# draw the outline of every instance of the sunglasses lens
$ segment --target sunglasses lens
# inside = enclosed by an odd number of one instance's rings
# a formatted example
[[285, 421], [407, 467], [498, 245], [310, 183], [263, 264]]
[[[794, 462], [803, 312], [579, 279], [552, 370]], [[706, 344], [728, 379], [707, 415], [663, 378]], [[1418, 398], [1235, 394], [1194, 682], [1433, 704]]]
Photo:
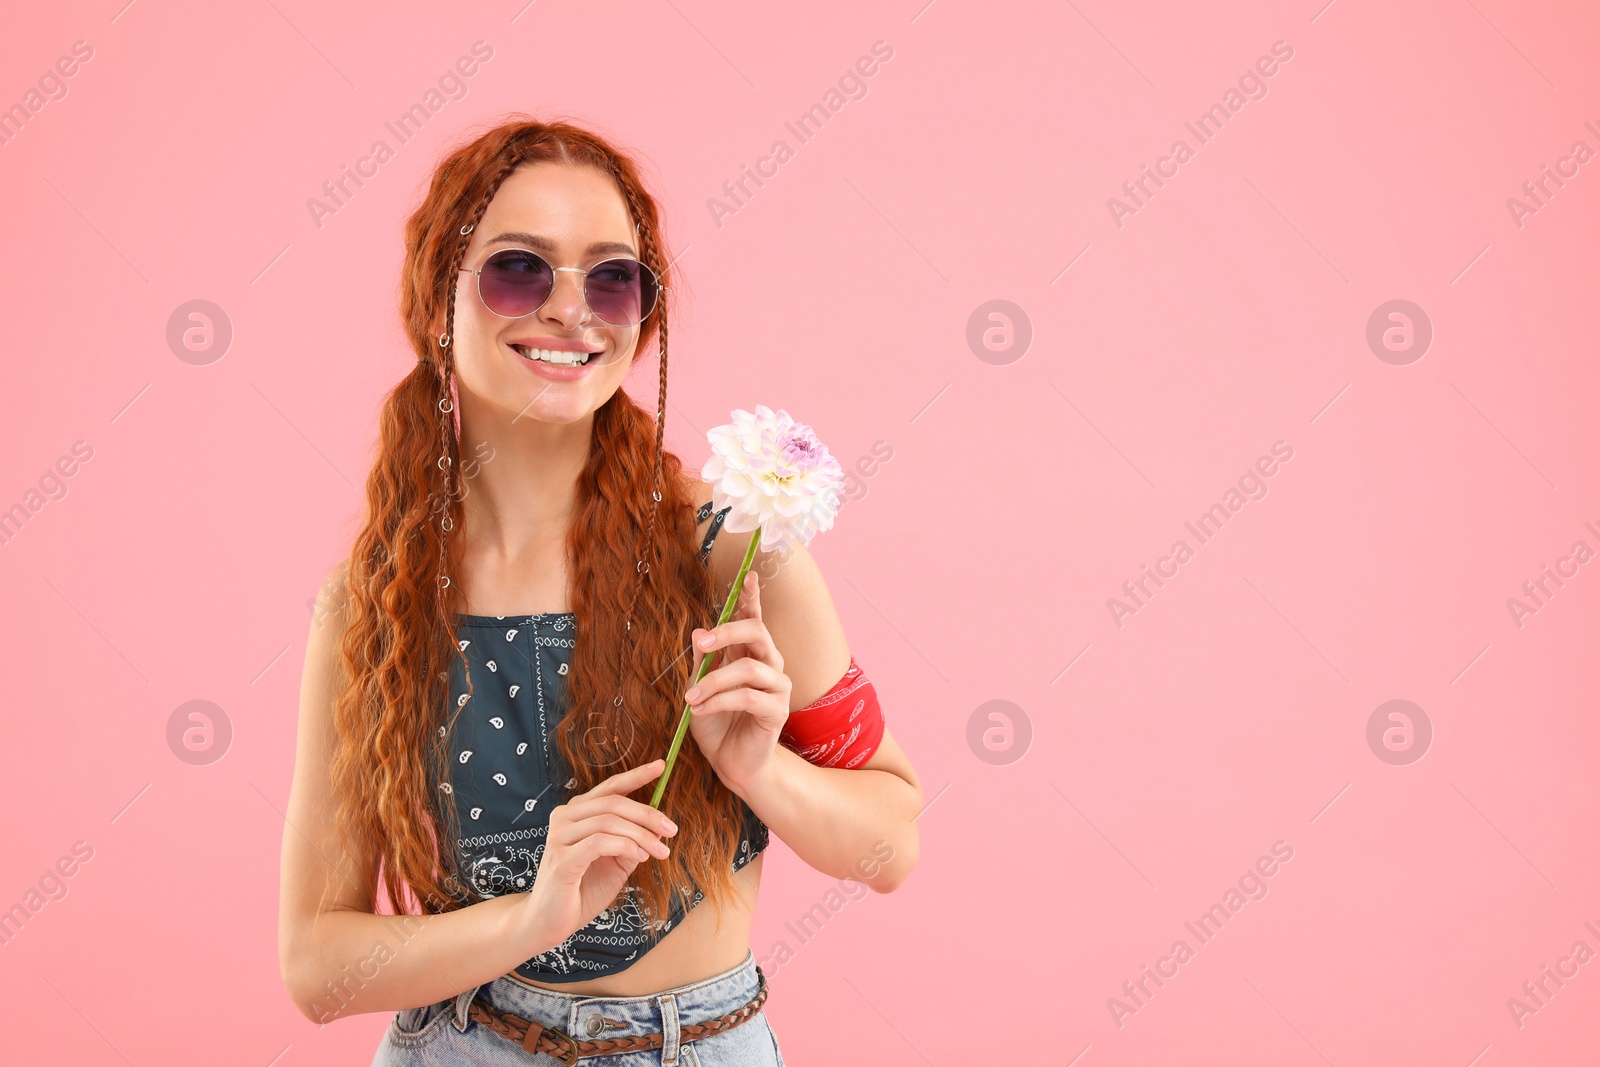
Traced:
[[584, 294], [594, 313], [609, 324], [622, 326], [637, 324], [647, 317], [653, 308], [657, 297], [657, 284], [653, 273], [643, 264], [631, 259], [617, 259], [600, 263], [588, 271]]
[[480, 275], [480, 292], [485, 305], [496, 314], [507, 317], [521, 317], [538, 309], [549, 296], [553, 288], [553, 271], [550, 265], [540, 257], [526, 250], [508, 249], [496, 253], [487, 260]]

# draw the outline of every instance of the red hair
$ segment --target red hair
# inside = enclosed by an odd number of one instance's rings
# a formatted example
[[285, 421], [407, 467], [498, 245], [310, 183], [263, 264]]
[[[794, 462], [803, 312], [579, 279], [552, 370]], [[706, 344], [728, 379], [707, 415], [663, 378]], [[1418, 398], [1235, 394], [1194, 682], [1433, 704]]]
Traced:
[[[397, 910], [451, 911], [480, 899], [459, 870], [454, 845], [459, 829], [452, 799], [441, 787], [450, 773], [448, 732], [457, 713], [447, 690], [452, 657], [467, 662], [456, 642], [456, 619], [461, 561], [460, 451], [448, 394], [457, 278], [470, 237], [500, 185], [517, 167], [548, 161], [595, 168], [612, 178], [638, 226], [642, 259], [666, 286], [672, 284], [658, 209], [629, 157], [593, 133], [565, 121], [540, 122], [519, 114], [459, 146], [439, 162], [424, 200], [406, 222], [400, 315], [419, 362], [383, 401], [379, 449], [366, 483], [366, 515], [349, 557], [341, 662], [346, 682], [335, 708], [336, 743], [330, 770], [344, 842], [379, 861], [382, 889]], [[576, 778], [571, 794], [584, 792], [612, 774], [666, 755], [694, 658], [686, 654], [693, 628], [714, 624], [717, 606], [697, 545], [693, 480], [664, 445], [669, 297], [664, 292], [641, 326], [635, 354], [659, 338], [659, 394], [654, 418], [620, 388], [594, 415], [589, 454], [576, 486], [576, 512], [566, 539], [578, 635], [566, 684], [570, 709], [554, 731], [558, 782]], [[741, 832], [741, 806], [694, 744], [681, 749], [663, 809], [680, 827], [668, 859], [643, 862], [629, 879], [652, 918], [665, 919], [674, 894], [687, 909], [693, 882], [714, 906], [733, 899], [732, 862]]]

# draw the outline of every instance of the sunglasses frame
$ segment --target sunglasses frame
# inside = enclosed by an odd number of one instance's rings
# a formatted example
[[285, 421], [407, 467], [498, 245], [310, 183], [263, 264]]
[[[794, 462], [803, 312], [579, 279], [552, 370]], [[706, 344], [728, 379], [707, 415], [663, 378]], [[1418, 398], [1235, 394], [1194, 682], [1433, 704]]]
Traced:
[[[553, 265], [548, 259], [537, 251], [519, 246], [508, 246], [497, 249], [484, 260], [485, 265], [495, 256], [504, 252], [519, 251], [533, 256], [551, 268], [552, 272], [568, 271], [583, 276], [580, 288], [585, 306], [591, 315], [610, 326], [621, 328], [639, 325], [652, 314], [659, 303], [660, 294], [670, 292], [670, 288], [660, 283], [660, 279], [648, 265], [631, 256], [614, 256], [586, 268]], [[655, 295], [649, 307], [638, 322], [621, 324], [611, 322], [599, 314], [590, 303], [587, 292], [587, 276], [590, 272], [615, 262], [632, 262], [654, 280]], [[475, 269], [463, 267], [459, 269], [477, 276], [476, 286], [481, 304], [494, 315], [504, 318], [519, 318], [538, 313], [554, 293], [554, 280], [550, 292], [540, 304], [522, 315], [504, 315], [490, 307], [482, 291], [482, 278], [484, 267]]]

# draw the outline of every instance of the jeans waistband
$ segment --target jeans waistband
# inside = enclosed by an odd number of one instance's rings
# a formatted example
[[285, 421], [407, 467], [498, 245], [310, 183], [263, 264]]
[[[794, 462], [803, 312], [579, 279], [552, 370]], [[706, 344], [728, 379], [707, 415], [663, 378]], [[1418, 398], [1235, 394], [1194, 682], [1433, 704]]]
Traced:
[[754, 953], [748, 951], [745, 960], [733, 968], [702, 980], [652, 994], [628, 997], [600, 996], [555, 992], [504, 976], [458, 998], [455, 1004], [458, 1028], [465, 1025], [467, 1008], [475, 993], [493, 1007], [560, 1030], [577, 1039], [618, 1038], [662, 1033], [666, 1035], [669, 1063], [675, 1055], [680, 1027], [715, 1019], [748, 1003], [758, 992], [759, 981]]

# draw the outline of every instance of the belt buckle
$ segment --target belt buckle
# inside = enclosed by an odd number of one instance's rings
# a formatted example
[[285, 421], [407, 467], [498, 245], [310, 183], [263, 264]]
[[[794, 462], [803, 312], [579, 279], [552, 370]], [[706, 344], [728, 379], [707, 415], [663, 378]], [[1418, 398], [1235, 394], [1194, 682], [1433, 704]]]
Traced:
[[578, 1042], [574, 1038], [562, 1031], [552, 1028], [546, 1028], [544, 1032], [549, 1035], [558, 1039], [565, 1046], [561, 1051], [551, 1054], [566, 1067], [576, 1067], [578, 1056]]
[[513, 1016], [514, 1022], [525, 1025], [520, 1044], [529, 1053], [538, 1054], [541, 1050], [538, 1046], [548, 1036], [558, 1047], [558, 1051], [547, 1053], [567, 1067], [576, 1067], [579, 1054], [578, 1041], [558, 1028], [544, 1026], [536, 1020], [525, 1020]]

